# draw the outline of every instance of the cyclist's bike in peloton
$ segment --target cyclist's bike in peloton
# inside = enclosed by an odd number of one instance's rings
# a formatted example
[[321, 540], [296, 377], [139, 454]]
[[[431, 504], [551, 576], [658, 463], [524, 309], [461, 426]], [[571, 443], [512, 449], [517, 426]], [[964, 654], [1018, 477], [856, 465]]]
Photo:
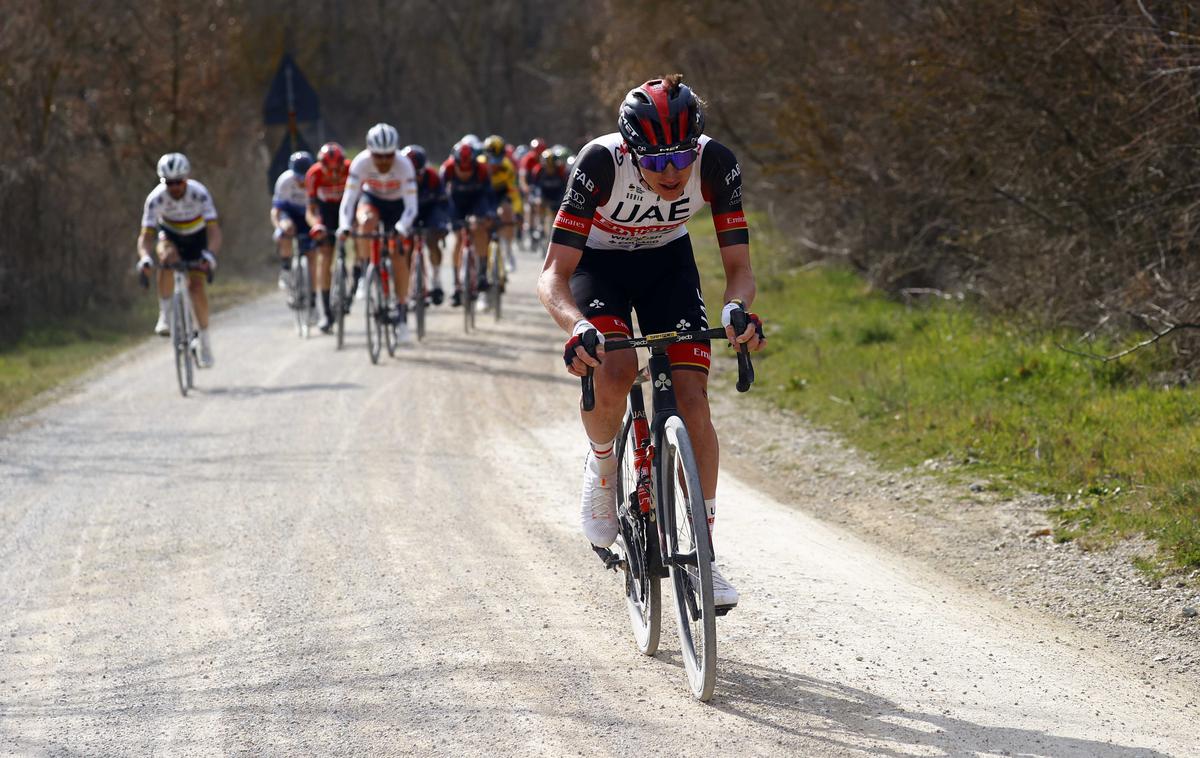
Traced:
[[[172, 264], [157, 264], [162, 268], [173, 270], [174, 282], [168, 317], [171, 344], [174, 356], [175, 372], [180, 392], [185, 398], [194, 385], [194, 371], [199, 365], [199, 336], [198, 325], [188, 285], [189, 271], [206, 271], [208, 283], [212, 281], [212, 272], [205, 261], [186, 261], [180, 260]], [[149, 287], [149, 277], [143, 272], [139, 272], [139, 279], [142, 287]]]
[[[711, 572], [714, 555], [697, 465], [685, 424], [677, 409], [667, 348], [678, 343], [725, 339], [725, 330], [717, 328], [690, 332], [671, 332], [630, 339], [604, 341], [605, 352], [648, 347], [651, 355], [630, 392], [625, 416], [617, 442], [618, 474], [617, 494], [619, 533], [613, 549], [593, 547], [608, 568], [622, 571], [629, 615], [637, 647], [644, 655], [654, 655], [658, 649], [661, 624], [661, 578], [671, 579], [682, 656], [691, 691], [702, 702], [711, 698], [715, 683], [716, 657], [716, 616], [724, 614], [715, 607]], [[747, 346], [742, 345], [738, 355], [738, 391], [747, 392], [755, 379]], [[591, 371], [582, 381], [584, 411], [595, 407]], [[745, 311], [735, 311], [731, 322], [737, 334], [744, 332], [749, 322]], [[647, 420], [642, 384], [652, 384], [652, 416]], [[584, 335], [584, 348], [594, 355], [597, 342], [593, 331]]]

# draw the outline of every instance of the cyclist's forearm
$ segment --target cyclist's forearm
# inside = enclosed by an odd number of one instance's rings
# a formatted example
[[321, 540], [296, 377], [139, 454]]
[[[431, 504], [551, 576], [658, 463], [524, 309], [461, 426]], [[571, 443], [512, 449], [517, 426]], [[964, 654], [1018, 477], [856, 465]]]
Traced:
[[210, 222], [207, 228], [207, 237], [208, 249], [215, 255], [219, 254], [222, 246], [223, 239], [221, 229], [219, 224], [215, 222]]
[[741, 300], [748, 308], [752, 303], [756, 294], [756, 284], [754, 274], [750, 263], [749, 244], [738, 244], [720, 248], [726, 280], [726, 284], [723, 303], [736, 299]]
[[576, 322], [585, 317], [576, 304], [570, 288], [570, 278], [581, 256], [580, 252], [564, 245], [552, 243], [549, 250], [545, 266], [538, 280], [538, 293], [540, 301], [558, 325], [566, 332], [571, 332]]
[[152, 257], [155, 251], [155, 245], [156, 235], [153, 229], [143, 229], [138, 238], [137, 246], [139, 257]]

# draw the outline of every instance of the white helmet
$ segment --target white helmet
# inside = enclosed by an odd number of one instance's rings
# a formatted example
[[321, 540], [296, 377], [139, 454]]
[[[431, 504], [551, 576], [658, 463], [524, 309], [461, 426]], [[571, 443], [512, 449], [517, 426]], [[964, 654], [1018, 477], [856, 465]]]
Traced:
[[465, 134], [459, 143], [467, 143], [477, 155], [483, 153], [483, 142], [476, 134]]
[[163, 155], [157, 163], [157, 173], [161, 181], [186, 179], [190, 173], [190, 165], [186, 156], [181, 153], [176, 152]]
[[389, 124], [378, 123], [369, 130], [367, 134], [366, 143], [369, 151], [378, 154], [388, 154], [393, 153], [399, 148], [399, 138], [397, 130]]

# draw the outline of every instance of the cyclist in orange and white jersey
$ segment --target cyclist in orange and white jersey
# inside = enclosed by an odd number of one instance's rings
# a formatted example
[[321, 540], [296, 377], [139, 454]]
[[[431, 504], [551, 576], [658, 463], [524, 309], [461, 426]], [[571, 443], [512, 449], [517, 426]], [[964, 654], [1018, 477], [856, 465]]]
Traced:
[[[410, 237], [418, 209], [418, 202], [415, 175], [411, 162], [399, 157], [399, 135], [395, 128], [380, 122], [367, 132], [367, 148], [351, 162], [348, 178], [339, 209], [339, 239], [348, 236], [355, 220], [361, 232], [371, 235], [382, 224], [395, 228], [401, 239]], [[397, 297], [397, 293], [407, 293], [409, 288], [409, 259], [398, 242], [389, 252], [395, 278], [391, 294], [394, 302], [390, 303], [398, 320], [397, 339], [401, 344], [411, 344], [413, 340], [406, 321], [407, 305], [405, 297]], [[370, 240], [359, 239], [357, 249], [360, 261], [370, 258]]]

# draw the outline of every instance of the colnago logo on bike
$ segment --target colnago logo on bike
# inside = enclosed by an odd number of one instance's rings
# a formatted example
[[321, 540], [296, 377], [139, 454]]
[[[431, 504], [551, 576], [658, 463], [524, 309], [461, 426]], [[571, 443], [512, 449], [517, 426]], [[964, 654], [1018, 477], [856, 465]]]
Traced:
[[664, 391], [672, 386], [672, 380], [664, 373], [660, 373], [654, 382], [655, 388], [660, 391]]

